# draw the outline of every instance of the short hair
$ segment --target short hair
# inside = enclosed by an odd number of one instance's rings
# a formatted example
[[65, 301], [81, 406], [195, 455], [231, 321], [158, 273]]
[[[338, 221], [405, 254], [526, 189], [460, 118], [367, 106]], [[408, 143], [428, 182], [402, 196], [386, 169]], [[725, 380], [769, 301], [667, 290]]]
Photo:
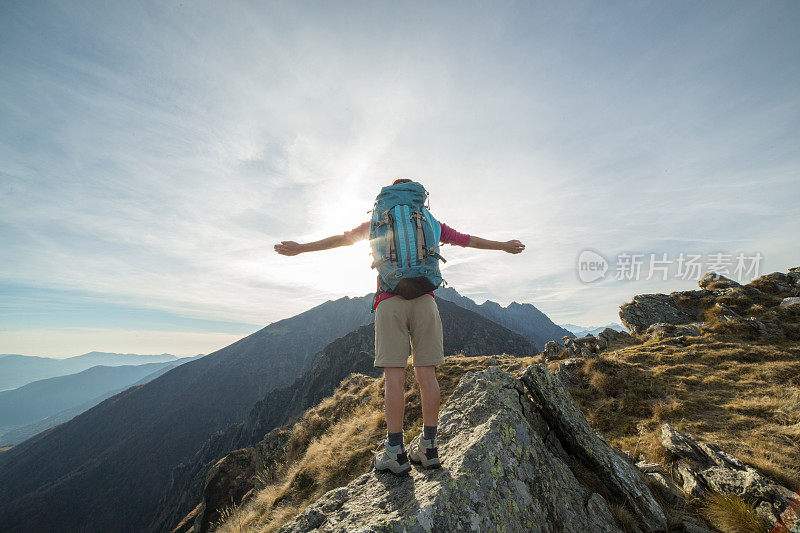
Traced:
[[407, 179], [403, 178], [401, 179], [397, 179], [393, 181], [392, 186], [395, 185], [404, 183], [408, 183], [414, 181], [411, 179]]

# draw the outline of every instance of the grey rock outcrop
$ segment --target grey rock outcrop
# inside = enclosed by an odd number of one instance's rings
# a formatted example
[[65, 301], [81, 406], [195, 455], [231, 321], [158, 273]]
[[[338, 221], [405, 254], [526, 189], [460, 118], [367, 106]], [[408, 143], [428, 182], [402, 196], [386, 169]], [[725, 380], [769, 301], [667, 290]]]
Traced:
[[559, 351], [552, 356], [546, 350], [544, 354], [548, 359], [555, 359], [562, 357], [596, 358], [600, 352], [608, 348], [615, 343], [633, 341], [632, 337], [626, 332], [620, 332], [610, 328], [606, 328], [596, 337], [590, 334], [577, 338], [564, 337], [562, 340], [564, 344], [563, 350], [555, 342], [551, 349], [555, 350], [557, 347]]
[[707, 272], [698, 283], [701, 288], [706, 289], [712, 284], [714, 284], [715, 288], [728, 288], [738, 286], [740, 286], [740, 284], [730, 279], [715, 272]]
[[[696, 322], [699, 316], [699, 309], [689, 306], [679, 306], [678, 302], [680, 293], [674, 293], [670, 295], [662, 294], [648, 294], [635, 296], [631, 302], [621, 306], [619, 314], [621, 321], [633, 334], [644, 334], [649, 326], [659, 323], [684, 324]], [[694, 294], [702, 291], [690, 291]]]
[[207, 473], [201, 501], [172, 531], [172, 533], [205, 533], [211, 530], [214, 523], [219, 521], [225, 509], [233, 508], [252, 495], [259, 475], [267, 482], [274, 465], [284, 457], [289, 437], [289, 432], [280, 428], [276, 428], [265, 436], [256, 446], [232, 451], [216, 463]]
[[580, 338], [574, 338], [564, 337], [563, 340], [566, 353], [567, 352], [572, 356], [576, 357], [591, 358], [597, 357], [598, 350], [597, 345], [597, 339], [592, 335], [588, 335]]
[[579, 358], [571, 358], [559, 362], [553, 373], [563, 384], [569, 388], [575, 388], [580, 387], [583, 385], [579, 377], [576, 375], [578, 370], [584, 363], [583, 359]]
[[464, 376], [441, 413], [439, 447], [444, 467], [435, 471], [412, 471], [411, 478], [399, 479], [383, 473], [368, 472], [344, 487], [330, 491], [283, 528], [281, 532], [332, 531], [406, 531], [410, 532], [483, 531], [562, 531], [568, 523], [570, 530], [593, 532], [622, 531], [611, 510], [610, 502], [624, 502], [644, 531], [666, 531], [666, 519], [649, 488], [642, 473], [620, 455], [590, 427], [559, 380], [543, 367], [533, 364], [520, 379], [495, 367]]
[[548, 341], [545, 345], [542, 354], [545, 360], [549, 360], [558, 359], [563, 350], [561, 345], [554, 341]]
[[800, 305], [800, 297], [788, 297], [783, 299], [779, 305], [782, 307], [787, 307], [793, 305]]
[[787, 276], [791, 281], [793, 281], [796, 287], [800, 288], [800, 267], [795, 267], [788, 269]]
[[787, 273], [776, 272], [762, 276], [756, 280], [759, 286], [759, 289], [770, 294], [777, 295], [784, 297], [796, 296], [800, 296], [800, 267], [791, 268]]
[[698, 336], [702, 333], [701, 329], [704, 323], [694, 323], [683, 325], [678, 325], [666, 323], [656, 323], [648, 327], [645, 332], [645, 335], [651, 338], [657, 338], [661, 339], [666, 338], [671, 338], [685, 336]]
[[612, 328], [606, 328], [597, 336], [597, 343], [599, 350], [603, 350], [609, 347], [613, 343], [622, 340], [629, 340], [631, 337], [627, 332], [619, 331]]
[[649, 294], [636, 296], [632, 301], [621, 306], [619, 314], [624, 325], [634, 334], [645, 340], [649, 339], [660, 340], [672, 338], [681, 343], [692, 342], [688, 337], [710, 334], [731, 334], [753, 338], [765, 338], [793, 340], [800, 338], [800, 322], [790, 314], [776, 314], [770, 310], [776, 307], [786, 308], [800, 303], [800, 266], [785, 273], [777, 272], [762, 276], [745, 285], [736, 282], [712, 272], [705, 275], [699, 282], [700, 290], [674, 292], [670, 294]]
[[662, 429], [662, 444], [673, 456], [675, 477], [682, 482], [684, 493], [697, 497], [702, 497], [709, 492], [736, 494], [753, 503], [758, 513], [771, 524], [775, 524], [783, 512], [791, 512], [789, 505], [794, 493], [790, 490], [771, 481], [763, 476], [755, 469], [743, 463], [735, 457], [725, 452], [715, 445], [699, 442], [689, 436], [674, 429], [668, 424], [663, 424]]

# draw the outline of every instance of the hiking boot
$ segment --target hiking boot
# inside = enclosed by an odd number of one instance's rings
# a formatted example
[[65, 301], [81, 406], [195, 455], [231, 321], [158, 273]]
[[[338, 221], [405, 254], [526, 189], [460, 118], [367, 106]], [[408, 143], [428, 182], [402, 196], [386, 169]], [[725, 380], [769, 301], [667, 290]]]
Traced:
[[374, 468], [378, 471], [388, 471], [397, 476], [404, 476], [408, 475], [411, 469], [408, 459], [406, 451], [402, 445], [395, 446], [391, 446], [386, 443], [384, 450], [376, 455], [373, 461]]
[[421, 465], [424, 469], [434, 469], [442, 467], [438, 455], [438, 444], [436, 438], [429, 440], [425, 439], [420, 436], [416, 444], [412, 444], [411, 450], [409, 454], [409, 458], [412, 463]]

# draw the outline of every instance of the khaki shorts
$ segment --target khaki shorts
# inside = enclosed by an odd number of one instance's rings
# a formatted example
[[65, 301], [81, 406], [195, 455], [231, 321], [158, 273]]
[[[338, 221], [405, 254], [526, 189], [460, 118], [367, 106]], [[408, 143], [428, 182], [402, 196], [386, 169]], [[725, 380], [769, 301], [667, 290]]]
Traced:
[[443, 331], [437, 305], [432, 295], [426, 294], [411, 300], [407, 300], [400, 296], [393, 296], [382, 301], [378, 304], [375, 315], [375, 344], [376, 348], [375, 367], [407, 367], [410, 340], [414, 366], [436, 366], [444, 363], [443, 346]]

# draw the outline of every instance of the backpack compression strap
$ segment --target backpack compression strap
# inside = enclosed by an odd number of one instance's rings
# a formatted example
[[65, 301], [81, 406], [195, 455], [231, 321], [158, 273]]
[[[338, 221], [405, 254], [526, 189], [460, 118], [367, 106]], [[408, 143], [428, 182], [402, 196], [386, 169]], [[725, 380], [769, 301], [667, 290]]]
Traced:
[[423, 244], [425, 241], [424, 231], [421, 224], [422, 215], [421, 211], [414, 211], [412, 215], [416, 228], [416, 246], [417, 264], [424, 263], [425, 257]]

